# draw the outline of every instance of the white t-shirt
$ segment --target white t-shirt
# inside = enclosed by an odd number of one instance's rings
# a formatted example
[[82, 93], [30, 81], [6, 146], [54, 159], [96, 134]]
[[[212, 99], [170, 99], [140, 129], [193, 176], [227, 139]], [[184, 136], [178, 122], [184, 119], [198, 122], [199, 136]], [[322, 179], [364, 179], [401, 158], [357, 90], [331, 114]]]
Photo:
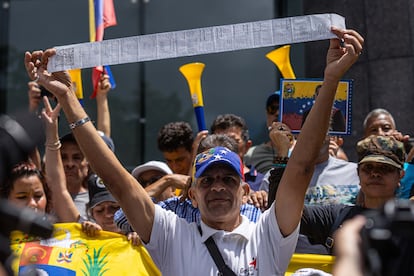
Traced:
[[89, 193], [87, 192], [81, 192], [72, 197], [76, 207], [80, 214], [80, 221], [88, 220], [86, 205], [89, 201]]
[[265, 276], [278, 275], [284, 275], [295, 248], [298, 237], [299, 225], [291, 235], [284, 238], [280, 232], [274, 213], [274, 205], [264, 212], [256, 224], [249, 221], [246, 217], [242, 216], [242, 223], [232, 232], [213, 229], [201, 222], [202, 238], [195, 223], [190, 224], [183, 219], [177, 217], [173, 212], [167, 211], [156, 205], [154, 221], [150, 241], [145, 247], [164, 276], [204, 275], [213, 276], [218, 275], [218, 270], [204, 243], [209, 236], [213, 236], [226, 264], [238, 275], [261, 275]]
[[357, 173], [357, 164], [329, 156], [327, 161], [317, 164], [308, 188], [305, 198], [305, 204], [339, 204], [354, 205], [359, 191], [359, 177]]
[[[305, 196], [305, 204], [339, 204], [354, 205], [360, 188], [359, 183], [359, 177], [357, 173], [357, 164], [329, 156], [328, 160], [322, 163], [316, 164], [314, 172]], [[270, 170], [264, 177], [260, 189], [261, 190], [269, 191], [269, 182]]]

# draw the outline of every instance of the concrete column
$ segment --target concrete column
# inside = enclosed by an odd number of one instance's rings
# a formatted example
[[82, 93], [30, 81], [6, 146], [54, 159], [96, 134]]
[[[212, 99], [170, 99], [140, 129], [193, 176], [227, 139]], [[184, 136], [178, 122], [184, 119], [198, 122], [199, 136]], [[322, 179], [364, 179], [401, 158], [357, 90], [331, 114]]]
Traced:
[[[414, 23], [414, 2], [407, 0], [324, 0], [317, 1], [303, 1], [304, 14], [335, 12], [345, 17], [347, 27], [357, 30], [365, 39], [364, 51], [359, 60], [344, 77], [348, 79], [354, 79], [354, 88], [352, 100], [352, 135], [344, 137], [345, 142], [344, 149], [352, 161], [356, 161], [357, 157], [355, 150], [356, 142], [362, 137], [362, 124], [367, 113], [374, 108], [385, 108], [393, 114], [398, 130], [405, 134], [414, 135], [414, 124], [411, 120], [414, 116], [414, 47], [413, 43]], [[320, 50], [329, 46], [327, 41], [316, 42], [306, 43], [305, 48], [305, 77], [322, 77], [325, 64], [325, 51]]]

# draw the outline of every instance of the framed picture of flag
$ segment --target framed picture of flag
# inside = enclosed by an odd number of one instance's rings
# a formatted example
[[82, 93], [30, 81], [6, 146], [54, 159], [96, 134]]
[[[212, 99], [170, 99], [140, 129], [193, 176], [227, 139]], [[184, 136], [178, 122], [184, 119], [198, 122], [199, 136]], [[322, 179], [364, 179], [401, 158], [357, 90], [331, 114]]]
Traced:
[[[312, 107], [319, 92], [323, 79], [281, 79], [280, 84], [280, 103], [279, 120], [291, 128], [293, 133], [299, 133], [304, 122]], [[352, 115], [352, 100], [353, 80], [341, 80], [338, 86], [337, 91], [332, 109], [329, 131], [330, 135], [351, 135]]]

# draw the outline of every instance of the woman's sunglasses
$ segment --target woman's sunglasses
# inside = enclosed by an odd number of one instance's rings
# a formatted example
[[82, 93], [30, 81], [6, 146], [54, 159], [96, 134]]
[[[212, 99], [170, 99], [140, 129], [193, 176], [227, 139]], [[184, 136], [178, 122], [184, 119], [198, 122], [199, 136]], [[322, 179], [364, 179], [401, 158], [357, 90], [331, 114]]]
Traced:
[[272, 115], [276, 114], [279, 110], [279, 105], [275, 104], [270, 104], [272, 105], [268, 105], [266, 108], [268, 114]]

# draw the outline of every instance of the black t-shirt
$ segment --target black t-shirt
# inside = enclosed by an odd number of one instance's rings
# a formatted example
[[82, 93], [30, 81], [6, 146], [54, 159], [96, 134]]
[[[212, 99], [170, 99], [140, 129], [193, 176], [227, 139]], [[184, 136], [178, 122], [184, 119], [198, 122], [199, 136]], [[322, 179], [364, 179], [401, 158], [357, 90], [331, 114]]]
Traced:
[[300, 230], [300, 234], [306, 235], [312, 244], [321, 244], [326, 246], [326, 242], [329, 237], [333, 238], [333, 233], [342, 225], [344, 221], [350, 219], [366, 210], [365, 208], [358, 206], [351, 206], [336, 204], [330, 205], [305, 205], [302, 216]]

